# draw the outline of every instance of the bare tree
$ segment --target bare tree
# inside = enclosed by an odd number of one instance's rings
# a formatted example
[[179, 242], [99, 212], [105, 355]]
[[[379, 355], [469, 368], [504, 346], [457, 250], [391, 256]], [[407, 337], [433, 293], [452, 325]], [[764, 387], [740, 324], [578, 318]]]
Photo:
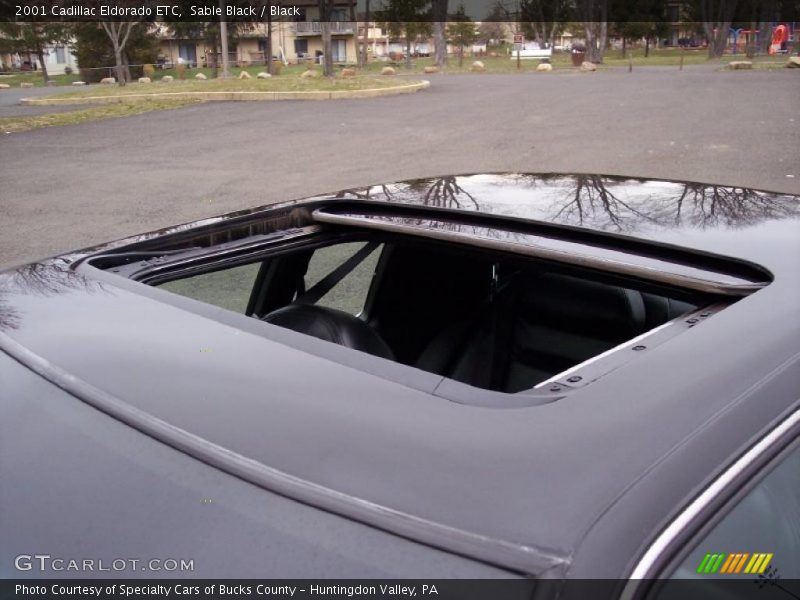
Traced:
[[357, 43], [358, 26], [356, 8], [356, 0], [349, 0], [349, 20], [353, 25], [355, 33], [354, 38], [354, 43], [356, 47], [356, 59], [358, 66], [361, 66], [360, 53], [358, 52]]
[[771, 42], [772, 25], [775, 19], [777, 0], [764, 0], [755, 4], [758, 6], [758, 17], [759, 21], [757, 26], [760, 33], [756, 50], [759, 53], [763, 54], [767, 53]]
[[593, 227], [623, 231], [630, 227], [643, 221], [655, 223], [656, 219], [645, 210], [618, 196], [608, 184], [615, 181], [594, 175], [581, 175], [573, 177], [574, 187], [565, 201], [560, 203], [560, 208], [552, 215], [552, 220], [563, 222], [574, 222], [579, 225], [591, 223]]
[[689, 224], [701, 228], [723, 226], [734, 228], [751, 226], [763, 221], [771, 219], [797, 216], [800, 212], [800, 206], [793, 202], [787, 202], [788, 196], [757, 191], [752, 189], [687, 183], [679, 197], [675, 200], [674, 224]]
[[370, 0], [366, 0], [364, 18], [364, 30], [363, 41], [359, 55], [359, 66], [364, 67], [367, 65], [368, 59], [368, 51], [367, 53], [369, 36], [371, 14], [370, 13]]
[[728, 41], [729, 31], [736, 9], [737, 0], [700, 0], [700, 12], [705, 34], [708, 41], [708, 58], [717, 58], [722, 56]]
[[20, 323], [20, 315], [18, 310], [9, 304], [7, 302], [4, 297], [6, 292], [0, 286], [0, 331], [6, 331], [18, 328]]
[[323, 51], [323, 74], [327, 77], [334, 77], [334, 70], [332, 52], [331, 21], [331, 13], [333, 0], [319, 0], [318, 4], [320, 15], [320, 24], [322, 37]]
[[448, 61], [447, 50], [446, 30], [445, 21], [447, 20], [448, 4], [448, 0], [431, 0], [433, 27], [434, 55], [434, 65], [440, 68], [446, 66]]
[[602, 63], [608, 36], [608, 0], [576, 0], [576, 6], [579, 17], [582, 21], [585, 35], [588, 61]]
[[220, 14], [220, 39], [222, 59], [222, 73], [221, 78], [228, 78], [230, 74], [228, 47], [228, 35], [227, 22], [224, 16], [226, 12], [225, 4], [225, 0], [219, 0]]
[[272, 18], [272, 12], [268, 6], [266, 12], [267, 17], [266, 22], [266, 35], [265, 58], [265, 63], [267, 67], [267, 71], [270, 75], [274, 74], [273, 64], [272, 55], [273, 57]]
[[132, 30], [138, 21], [116, 22], [109, 22], [101, 21], [100, 24], [112, 43], [115, 58], [117, 81], [120, 86], [124, 86], [126, 84], [128, 77], [125, 66], [124, 55], [124, 51]]
[[520, 0], [520, 18], [524, 30], [533, 34], [534, 40], [541, 44], [546, 42], [551, 48], [554, 44], [556, 35], [562, 30], [568, 17], [571, 6], [571, 0]]
[[[558, 174], [541, 175], [520, 174], [503, 178], [515, 186], [531, 189], [536, 200], [530, 207], [535, 219], [563, 224], [583, 226], [606, 231], [635, 232], [638, 236], [652, 229], [724, 227], [733, 228], [755, 226], [764, 220], [800, 217], [800, 206], [793, 196], [759, 191], [746, 188], [691, 183], [659, 182], [660, 188], [640, 185], [647, 180], [619, 177], [588, 175], [567, 176]], [[343, 192], [340, 196], [384, 200], [401, 204], [414, 204], [440, 208], [466, 210], [479, 209], [482, 201], [466, 188], [465, 178], [451, 176], [399, 183]], [[427, 216], [418, 222], [431, 220]]]
[[485, 21], [479, 25], [479, 32], [483, 39], [485, 39], [488, 44], [502, 42], [505, 36], [505, 24], [501, 22]]
[[474, 208], [478, 208], [478, 203], [474, 197], [460, 186], [455, 176], [450, 176], [429, 180], [428, 184], [429, 188], [423, 197], [423, 203], [428, 206], [459, 209], [464, 207], [464, 203], [470, 203]]

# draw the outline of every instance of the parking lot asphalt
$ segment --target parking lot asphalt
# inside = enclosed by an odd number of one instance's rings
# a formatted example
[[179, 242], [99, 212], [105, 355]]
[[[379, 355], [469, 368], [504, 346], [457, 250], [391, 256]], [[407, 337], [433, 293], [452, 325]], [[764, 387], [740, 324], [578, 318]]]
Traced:
[[67, 111], [86, 108], [78, 105], [70, 106], [26, 106], [19, 103], [20, 99], [32, 97], [41, 97], [65, 92], [65, 87], [38, 87], [36, 88], [13, 88], [0, 91], [0, 117], [25, 116]]
[[473, 172], [583, 172], [691, 180], [800, 194], [800, 77], [795, 69], [720, 71], [705, 66], [679, 70], [675, 68], [634, 68], [592, 73], [432, 75], [430, 89], [413, 95], [360, 100], [212, 103], [112, 120], [0, 136], [0, 265], [11, 265], [104, 241], [233, 210], [357, 186], [420, 177]]

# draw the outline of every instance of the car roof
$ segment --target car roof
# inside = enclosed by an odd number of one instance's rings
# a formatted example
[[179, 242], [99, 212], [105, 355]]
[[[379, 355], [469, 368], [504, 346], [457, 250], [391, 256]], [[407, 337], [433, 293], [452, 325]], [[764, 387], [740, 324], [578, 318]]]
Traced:
[[225, 216], [112, 244], [92, 252], [112, 250], [298, 206], [314, 207], [351, 198], [445, 209], [515, 217], [631, 236], [733, 257], [764, 266], [775, 278], [770, 284], [692, 328], [553, 402], [529, 407], [498, 409], [460, 404], [432, 395], [442, 378], [310, 338], [93, 269], [69, 267], [83, 252], [35, 264], [3, 275], [4, 326], [0, 327], [0, 347], [64, 388], [122, 420], [223, 469], [291, 497], [424, 542], [534, 576], [574, 574], [583, 549], [612, 538], [621, 552], [601, 558], [611, 571], [622, 574], [646, 537], [797, 402], [800, 325], [795, 315], [800, 288], [800, 242], [797, 197], [716, 186], [577, 175], [473, 175], [380, 186]]

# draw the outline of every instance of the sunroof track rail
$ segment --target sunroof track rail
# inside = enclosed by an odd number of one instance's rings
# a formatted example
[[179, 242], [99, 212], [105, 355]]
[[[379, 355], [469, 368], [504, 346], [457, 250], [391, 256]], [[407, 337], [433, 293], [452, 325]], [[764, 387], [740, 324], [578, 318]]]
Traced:
[[[483, 225], [459, 223], [457, 214], [445, 219], [435, 213], [422, 213], [416, 217], [406, 214], [392, 214], [384, 208], [374, 214], [360, 206], [348, 212], [330, 206], [313, 210], [312, 217], [315, 222], [369, 229], [433, 239], [554, 261], [701, 292], [733, 297], [744, 297], [768, 285], [769, 281], [752, 281], [730, 274], [709, 270], [702, 266], [689, 266], [672, 262], [667, 258], [655, 258], [596, 244], [589, 245], [567, 240], [560, 240], [550, 235], [546, 236], [504, 230], [489, 222]], [[489, 231], [501, 234], [496, 236], [487, 235]], [[458, 230], [472, 227], [471, 231]], [[485, 232], [476, 231], [483, 227]]]

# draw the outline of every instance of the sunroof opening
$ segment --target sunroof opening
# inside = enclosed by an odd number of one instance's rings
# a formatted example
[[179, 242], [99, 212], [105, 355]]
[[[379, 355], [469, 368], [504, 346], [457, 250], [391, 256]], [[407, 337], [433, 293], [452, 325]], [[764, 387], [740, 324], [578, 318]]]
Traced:
[[[296, 239], [281, 237], [281, 244], [264, 246], [257, 257], [247, 254], [232, 259], [229, 247], [214, 254], [167, 255], [166, 259], [127, 264], [130, 276], [170, 292], [210, 304], [319, 339], [441, 376], [443, 381], [460, 382], [474, 389], [509, 394], [536, 394], [542, 383], [556, 380], [563, 373], [661, 327], [722, 298], [719, 294], [632, 277], [627, 273], [607, 271], [488, 246], [476, 246], [383, 231], [329, 227], [324, 230], [296, 230]], [[452, 389], [442, 385], [441, 395], [453, 396]], [[121, 269], [106, 258], [106, 268]]]

